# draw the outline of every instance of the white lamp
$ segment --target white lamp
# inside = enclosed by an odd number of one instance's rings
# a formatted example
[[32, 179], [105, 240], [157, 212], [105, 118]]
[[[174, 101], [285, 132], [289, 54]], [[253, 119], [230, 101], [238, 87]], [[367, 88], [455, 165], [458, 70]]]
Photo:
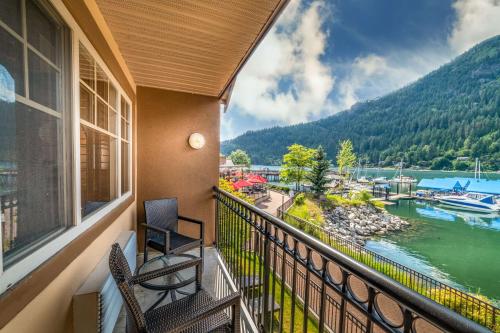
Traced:
[[192, 133], [189, 137], [188, 141], [190, 146], [194, 149], [199, 149], [203, 148], [206, 142], [204, 137], [202, 134], [198, 133]]

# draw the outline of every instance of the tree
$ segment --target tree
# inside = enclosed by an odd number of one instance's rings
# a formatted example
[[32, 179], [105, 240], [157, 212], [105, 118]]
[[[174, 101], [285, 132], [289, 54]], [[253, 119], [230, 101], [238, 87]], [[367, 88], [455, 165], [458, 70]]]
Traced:
[[326, 154], [321, 144], [317, 149], [314, 158], [311, 171], [307, 176], [307, 178], [312, 184], [311, 190], [318, 197], [325, 192], [326, 188], [326, 184], [328, 184], [327, 173], [330, 168], [330, 161], [326, 159]]
[[344, 168], [351, 168], [355, 166], [356, 160], [356, 156], [354, 152], [353, 151], [353, 146], [351, 141], [349, 140], [345, 140], [340, 143], [340, 147], [339, 151], [337, 155], [337, 160], [338, 170], [340, 175], [344, 174]]
[[283, 163], [281, 167], [280, 176], [281, 180], [286, 183], [290, 183], [295, 182], [297, 191], [301, 183], [306, 177], [308, 170], [312, 165], [313, 158], [316, 151], [315, 149], [308, 148], [298, 144], [293, 144], [287, 148], [289, 152], [283, 156]]
[[233, 151], [229, 156], [234, 165], [243, 165], [249, 167], [251, 163], [251, 159], [250, 158], [246, 152], [240, 149], [236, 149], [238, 150]]

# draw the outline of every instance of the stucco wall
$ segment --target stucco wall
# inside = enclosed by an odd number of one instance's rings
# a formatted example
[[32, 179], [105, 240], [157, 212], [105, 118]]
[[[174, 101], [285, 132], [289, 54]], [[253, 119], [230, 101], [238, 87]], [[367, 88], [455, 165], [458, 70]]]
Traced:
[[[217, 98], [143, 87], [137, 87], [137, 140], [138, 144], [137, 159], [137, 198], [138, 222], [144, 222], [143, 200], [170, 197], [177, 197], [179, 201], [179, 213], [191, 217], [200, 219], [205, 222], [206, 230], [205, 236], [206, 244], [210, 244], [214, 241], [215, 233], [214, 222], [215, 210], [212, 187], [217, 184], [218, 178], [219, 148], [219, 106]], [[188, 136], [194, 132], [199, 132], [206, 138], [206, 146], [199, 150], [192, 149], [188, 144]], [[193, 235], [197, 235], [196, 225], [181, 224], [181, 231], [187, 231]], [[142, 229], [139, 225], [139, 238], [141, 245], [143, 240]]]
[[63, 271], [39, 294], [0, 331], [0, 332], [25, 333], [33, 332], [40, 333], [65, 333], [73, 331], [72, 310], [72, 296], [78, 289], [95, 266], [110, 247], [121, 231], [130, 230], [135, 227], [136, 204], [134, 203], [127, 208], [114, 223], [109, 226], [99, 237], [95, 239], [85, 251], [79, 256]]

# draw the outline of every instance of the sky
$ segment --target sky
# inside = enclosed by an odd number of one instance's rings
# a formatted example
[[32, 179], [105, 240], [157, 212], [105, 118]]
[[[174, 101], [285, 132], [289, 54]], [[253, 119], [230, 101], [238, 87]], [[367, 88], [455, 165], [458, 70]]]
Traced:
[[231, 139], [247, 131], [277, 126], [283, 126], [316, 120], [350, 108], [353, 104], [382, 96], [414, 81], [456, 57], [484, 39], [500, 34], [500, 0], [292, 0], [241, 71], [236, 81], [230, 104], [225, 113], [221, 113], [221, 141]]

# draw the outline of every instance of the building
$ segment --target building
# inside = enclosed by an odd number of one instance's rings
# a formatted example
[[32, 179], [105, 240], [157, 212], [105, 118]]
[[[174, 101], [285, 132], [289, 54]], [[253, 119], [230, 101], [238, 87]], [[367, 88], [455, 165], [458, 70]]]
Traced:
[[[75, 306], [73, 298], [122, 232], [135, 231], [138, 240], [133, 249], [143, 249], [144, 200], [166, 197], [178, 197], [180, 213], [205, 221], [205, 245], [215, 244], [217, 257], [232, 289], [238, 287], [242, 294], [242, 322], [247, 330], [269, 331], [274, 322], [269, 311], [259, 311], [275, 301], [281, 304], [277, 321], [283, 326], [285, 303], [263, 297], [263, 303], [251, 303], [233, 261], [242, 257], [230, 256], [224, 247], [229, 238], [235, 240], [251, 231], [254, 242], [238, 242], [259, 261], [258, 271], [265, 296], [275, 289], [280, 275], [277, 256], [292, 264], [293, 275], [303, 277], [305, 287], [297, 291], [295, 282], [290, 286], [293, 308], [298, 301], [321, 330], [361, 331], [402, 326], [406, 332], [415, 325], [457, 332], [480, 332], [482, 327], [407, 289], [259, 210], [215, 189], [218, 184], [220, 105], [227, 105], [236, 76], [286, 4], [286, 0], [215, 2], [211, 1], [95, 0], [3, 0], [0, 4], [0, 99], [0, 163], [4, 180], [1, 191], [0, 322], [0, 332], [75, 332]], [[349, 282], [354, 280], [366, 286], [369, 295], [366, 302], [354, 294]], [[395, 313], [385, 316], [377, 301], [384, 297], [395, 305]], [[229, 217], [240, 224], [241, 232], [226, 228]], [[287, 242], [304, 247], [304, 259], [300, 259], [298, 247], [291, 251]], [[198, 230], [181, 224], [181, 231], [194, 235]], [[341, 279], [328, 278], [327, 270], [340, 272]], [[252, 225], [243, 225], [242, 213], [252, 217]], [[100, 329], [111, 318], [98, 316]], [[312, 257], [319, 258], [319, 269], [312, 269]], [[291, 314], [291, 324], [301, 321]]]

